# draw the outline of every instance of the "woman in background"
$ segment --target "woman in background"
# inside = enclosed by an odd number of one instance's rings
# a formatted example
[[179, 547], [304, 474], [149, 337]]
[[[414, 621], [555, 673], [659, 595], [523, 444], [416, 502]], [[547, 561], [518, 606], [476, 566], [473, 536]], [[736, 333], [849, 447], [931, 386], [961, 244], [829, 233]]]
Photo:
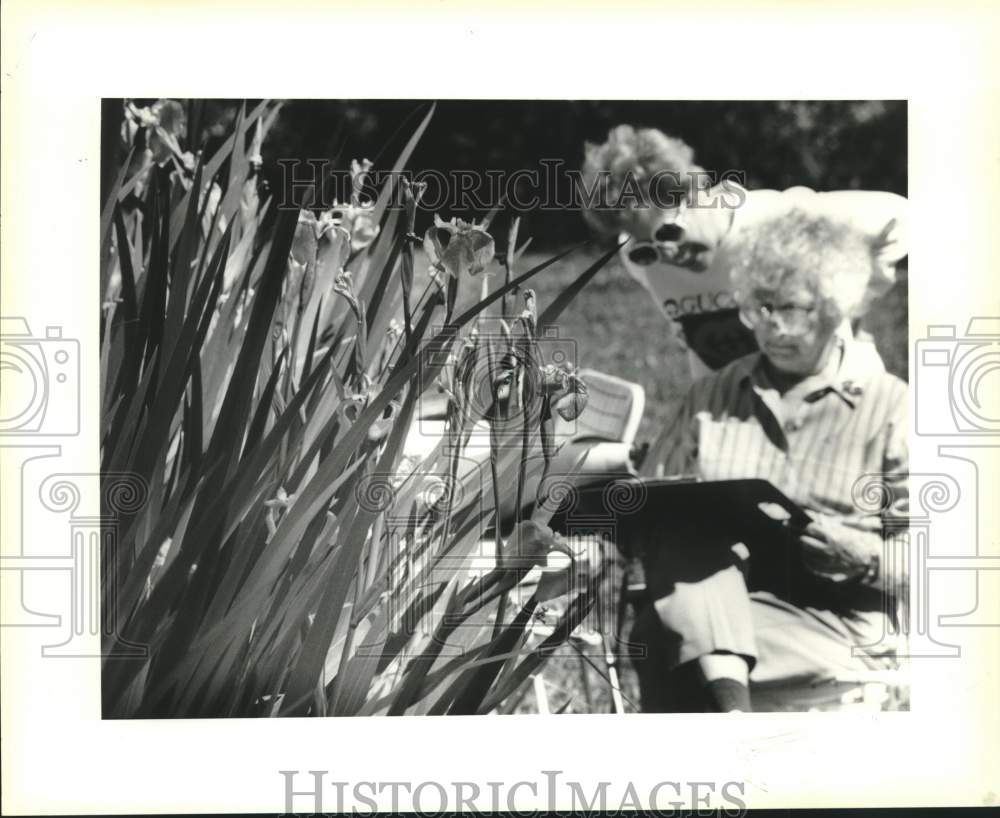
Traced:
[[[740, 233], [793, 208], [849, 226], [871, 241], [877, 258], [858, 315], [863, 315], [871, 301], [890, 287], [894, 279], [894, 264], [906, 255], [905, 214], [907, 199], [893, 193], [870, 191], [842, 191], [819, 193], [801, 186], [784, 190], [748, 190], [731, 177], [715, 180], [694, 162], [694, 152], [687, 144], [656, 129], [620, 125], [611, 129], [605, 144], [586, 144], [582, 180], [589, 203], [583, 214], [590, 225], [602, 233], [628, 240], [619, 253], [624, 268], [648, 291], [678, 338], [686, 344], [692, 378], [704, 376], [757, 348], [753, 334], [740, 318], [734, 302], [732, 281], [733, 253]], [[861, 338], [864, 354], [877, 355], [870, 337]], [[850, 322], [839, 329], [846, 341], [853, 336]]]

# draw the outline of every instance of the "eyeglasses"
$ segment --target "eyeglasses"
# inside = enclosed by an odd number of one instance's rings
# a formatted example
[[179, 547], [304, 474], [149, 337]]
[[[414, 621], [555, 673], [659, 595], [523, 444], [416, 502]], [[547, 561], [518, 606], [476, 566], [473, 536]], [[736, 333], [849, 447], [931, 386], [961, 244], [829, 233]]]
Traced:
[[764, 302], [748, 301], [742, 305], [740, 312], [741, 318], [748, 327], [753, 329], [777, 316], [786, 332], [796, 334], [806, 332], [810, 327], [810, 318], [817, 309], [815, 305], [807, 306], [792, 304], [787, 304], [776, 307], [772, 304]]

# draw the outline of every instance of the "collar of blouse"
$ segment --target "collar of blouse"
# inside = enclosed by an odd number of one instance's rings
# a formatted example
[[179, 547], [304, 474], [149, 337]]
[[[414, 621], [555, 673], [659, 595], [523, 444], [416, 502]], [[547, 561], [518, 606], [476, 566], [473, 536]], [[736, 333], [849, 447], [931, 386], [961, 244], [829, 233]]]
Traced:
[[[853, 409], [864, 396], [866, 382], [885, 371], [882, 361], [872, 344], [851, 339], [841, 339], [840, 354], [832, 356], [832, 360], [821, 372], [806, 378], [786, 394], [787, 400], [810, 400], [832, 390]], [[739, 379], [742, 385], [750, 386], [759, 392], [775, 390], [763, 365], [763, 354], [759, 352], [745, 358], [738, 362], [741, 369]]]

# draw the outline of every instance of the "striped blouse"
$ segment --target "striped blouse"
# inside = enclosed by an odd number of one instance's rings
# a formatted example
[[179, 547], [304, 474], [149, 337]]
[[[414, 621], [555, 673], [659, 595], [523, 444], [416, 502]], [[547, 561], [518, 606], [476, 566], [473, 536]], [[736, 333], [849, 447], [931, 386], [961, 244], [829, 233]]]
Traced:
[[882, 516], [858, 504], [864, 479], [882, 481], [891, 496], [894, 511], [905, 509], [908, 465], [908, 387], [903, 381], [887, 372], [870, 344], [841, 341], [840, 354], [835, 353], [826, 369], [781, 394], [769, 380], [759, 352], [740, 358], [716, 373], [694, 383], [662, 441], [644, 465], [646, 474], [695, 476], [705, 480], [765, 478], [801, 506], [835, 515], [854, 528], [882, 533]]

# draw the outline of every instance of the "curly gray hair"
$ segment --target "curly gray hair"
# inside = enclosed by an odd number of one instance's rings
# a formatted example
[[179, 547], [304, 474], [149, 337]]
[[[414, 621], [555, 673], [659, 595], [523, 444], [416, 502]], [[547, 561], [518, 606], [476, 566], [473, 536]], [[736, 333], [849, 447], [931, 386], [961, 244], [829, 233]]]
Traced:
[[583, 214], [589, 225], [602, 234], [613, 235], [628, 227], [629, 211], [616, 205], [628, 182], [630, 191], [638, 189], [646, 207], [653, 198], [651, 186], [655, 186], [655, 198], [659, 199], [663, 193], [687, 193], [696, 185], [702, 185], [703, 168], [694, 163], [694, 150], [680, 139], [669, 136], [654, 128], [636, 128], [624, 124], [610, 128], [607, 141], [601, 144], [585, 143], [585, 156], [581, 180], [587, 192], [594, 192], [590, 207], [585, 208]]
[[847, 224], [835, 222], [825, 217], [812, 215], [800, 209], [793, 209], [758, 224], [745, 227], [737, 233], [728, 249], [734, 260], [732, 276], [738, 304], [753, 296], [755, 290], [776, 290], [790, 277], [799, 277], [814, 288], [820, 299], [825, 317], [834, 322], [856, 316], [861, 308], [869, 281], [878, 268], [873, 246], [868, 238]]

